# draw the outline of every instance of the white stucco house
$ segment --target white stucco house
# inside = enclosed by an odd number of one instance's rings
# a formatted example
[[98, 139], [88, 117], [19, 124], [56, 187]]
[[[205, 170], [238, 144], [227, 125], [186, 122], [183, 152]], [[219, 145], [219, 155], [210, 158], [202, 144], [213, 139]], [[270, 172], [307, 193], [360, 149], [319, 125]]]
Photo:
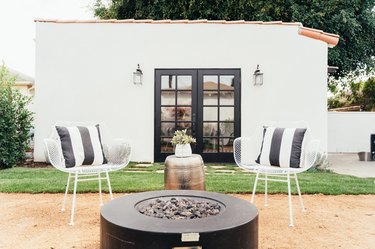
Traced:
[[[328, 49], [338, 44], [339, 36], [314, 29], [303, 27], [301, 23], [231, 21], [185, 20], [175, 21], [131, 20], [36, 20], [35, 141], [35, 161], [45, 161], [43, 140], [50, 134], [51, 127], [57, 120], [86, 121], [98, 120], [107, 124], [114, 136], [127, 138], [132, 141], [133, 161], [161, 161], [174, 150], [169, 142], [175, 129], [186, 129], [197, 138], [196, 153], [202, 154], [205, 161], [233, 161], [231, 145], [235, 137], [250, 135], [257, 125], [270, 120], [279, 121], [306, 120], [310, 125], [314, 136], [321, 141], [322, 151], [327, 151], [327, 59]], [[254, 85], [254, 73], [258, 65], [263, 77], [263, 84]], [[143, 74], [142, 84], [135, 82], [133, 76], [139, 65]]]

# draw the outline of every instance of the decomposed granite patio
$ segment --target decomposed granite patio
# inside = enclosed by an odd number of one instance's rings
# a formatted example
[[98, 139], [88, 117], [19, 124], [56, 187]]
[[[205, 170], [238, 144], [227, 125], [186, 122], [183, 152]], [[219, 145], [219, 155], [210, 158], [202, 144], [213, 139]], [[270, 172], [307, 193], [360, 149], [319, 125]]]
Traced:
[[[297, 196], [293, 196], [294, 218], [295, 227], [288, 227], [289, 218], [287, 203], [287, 195], [269, 195], [268, 207], [263, 206], [264, 196], [260, 194], [255, 197], [255, 204], [259, 211], [259, 242], [260, 248], [355, 248], [367, 249], [374, 248], [375, 240], [375, 195], [338, 195], [334, 196], [318, 195], [303, 195], [307, 212], [302, 214], [300, 211]], [[77, 200], [75, 226], [69, 226], [70, 204], [65, 212], [59, 211], [63, 194], [12, 194], [0, 193], [0, 249], [34, 249], [99, 248], [100, 211], [98, 194], [77, 194]], [[249, 201], [250, 195], [233, 195]], [[109, 196], [105, 193], [104, 198], [105, 202], [109, 201]], [[116, 198], [125, 194], [115, 194]]]

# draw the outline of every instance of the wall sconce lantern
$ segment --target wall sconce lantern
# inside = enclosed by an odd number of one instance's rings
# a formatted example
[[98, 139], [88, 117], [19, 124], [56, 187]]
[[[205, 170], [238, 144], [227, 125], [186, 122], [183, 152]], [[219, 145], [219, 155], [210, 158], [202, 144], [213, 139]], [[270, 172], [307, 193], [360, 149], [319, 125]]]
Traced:
[[133, 83], [136, 85], [141, 85], [143, 80], [143, 73], [141, 69], [140, 70], [140, 66], [138, 63], [138, 67], [134, 73], [133, 71]]
[[255, 86], [259, 86], [263, 85], [263, 73], [260, 71], [259, 66], [260, 65], [257, 65], [257, 69], [254, 72], [253, 76], [254, 80], [254, 84]]

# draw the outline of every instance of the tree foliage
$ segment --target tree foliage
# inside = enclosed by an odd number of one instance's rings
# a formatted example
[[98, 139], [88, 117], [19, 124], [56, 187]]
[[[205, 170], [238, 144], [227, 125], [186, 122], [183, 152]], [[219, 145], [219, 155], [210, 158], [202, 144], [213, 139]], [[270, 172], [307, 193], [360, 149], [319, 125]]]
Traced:
[[375, 0], [256, 0], [133, 0], [111, 0], [107, 7], [99, 0], [97, 1], [93, 9], [96, 16], [103, 19], [127, 19], [131, 18], [140, 19], [152, 19], [156, 20], [165, 19], [191, 19], [232, 20], [269, 21], [280, 20], [286, 22], [301, 22], [304, 26], [323, 30], [327, 32], [341, 35], [339, 45], [329, 51], [329, 65], [338, 66], [339, 70], [336, 76], [342, 76], [352, 71], [365, 67], [369, 69], [374, 68], [375, 42], [375, 15], [374, 10]]
[[15, 83], [15, 77], [12, 77], [6, 67], [3, 64], [0, 68], [0, 169], [9, 168], [15, 165], [25, 159], [25, 152], [28, 148], [30, 139], [29, 131], [30, 131], [32, 119], [33, 119], [32, 114], [27, 108], [28, 103], [30, 102], [30, 98], [23, 95], [13, 87]]
[[335, 93], [336, 94], [328, 99], [328, 109], [335, 108], [345, 107], [352, 106], [360, 106], [362, 111], [372, 111], [375, 107], [375, 77], [372, 77], [367, 80], [359, 82], [349, 81], [345, 86], [345, 88], [341, 89]]

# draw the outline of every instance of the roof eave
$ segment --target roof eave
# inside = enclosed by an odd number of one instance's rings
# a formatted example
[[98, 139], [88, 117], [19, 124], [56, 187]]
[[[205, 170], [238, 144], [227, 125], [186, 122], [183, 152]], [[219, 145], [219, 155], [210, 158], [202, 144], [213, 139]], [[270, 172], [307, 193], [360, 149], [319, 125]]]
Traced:
[[338, 44], [339, 40], [339, 35], [332, 34], [324, 32], [320, 30], [303, 27], [300, 27], [298, 32], [299, 34], [313, 39], [320, 40], [327, 43], [329, 48], [333, 48], [334, 47]]

